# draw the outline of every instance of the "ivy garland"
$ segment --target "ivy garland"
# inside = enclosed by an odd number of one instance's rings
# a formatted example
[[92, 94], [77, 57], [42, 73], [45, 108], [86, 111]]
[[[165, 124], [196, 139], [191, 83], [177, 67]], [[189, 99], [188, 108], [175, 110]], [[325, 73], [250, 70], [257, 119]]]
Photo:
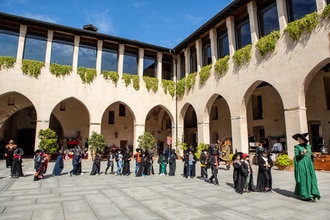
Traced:
[[212, 64], [210, 64], [202, 67], [200, 72], [199, 73], [199, 81], [200, 85], [203, 85], [205, 82], [209, 77], [211, 72]]
[[272, 32], [266, 36], [263, 37], [259, 39], [256, 45], [256, 46], [259, 51], [261, 56], [264, 57], [267, 53], [272, 52], [276, 49], [275, 48], [276, 43], [280, 37], [280, 31], [274, 31]]
[[170, 97], [174, 97], [175, 93], [175, 82], [172, 80], [170, 80], [162, 79], [162, 86], [165, 93], [166, 94], [168, 93], [172, 96]]
[[117, 83], [119, 79], [119, 74], [117, 72], [113, 71], [101, 71], [101, 73], [106, 80], [111, 79], [116, 86], [117, 86]]
[[150, 89], [152, 89], [152, 90], [155, 94], [158, 90], [158, 79], [153, 77], [143, 76], [143, 79], [146, 85], [146, 87], [149, 93]]
[[131, 76], [133, 83], [133, 87], [137, 92], [140, 88], [139, 79], [139, 76], [137, 75], [133, 75]]
[[128, 87], [129, 84], [130, 86], [131, 82], [131, 75], [126, 73], [123, 73], [122, 76], [122, 78], [124, 82], [126, 87]]
[[196, 80], [196, 77], [197, 73], [196, 72], [189, 74], [186, 78], [186, 87], [189, 92], [190, 90], [194, 85]]
[[181, 97], [184, 93], [185, 92], [186, 82], [186, 78], [182, 78], [181, 80], [177, 81], [176, 86], [176, 94]]
[[22, 62], [22, 66], [21, 68], [24, 75], [27, 75], [33, 77], [37, 79], [41, 73], [41, 68], [44, 67], [44, 62], [37, 61], [31, 60], [27, 60], [23, 59]]
[[215, 64], [215, 70], [218, 74], [220, 76], [225, 72], [228, 70], [229, 66], [229, 58], [230, 58], [228, 55], [222, 58], [217, 60]]
[[288, 25], [284, 31], [287, 32], [292, 40], [297, 41], [299, 40], [301, 36], [305, 29], [309, 34], [315, 29], [315, 28], [318, 24], [318, 16], [317, 12], [312, 12], [314, 13], [309, 14], [302, 18], [298, 20], [292, 22], [288, 24]]
[[51, 73], [57, 77], [63, 76], [63, 77], [67, 75], [71, 75], [70, 74], [72, 71], [72, 67], [67, 65], [61, 65], [56, 63], [52, 63], [51, 65], [50, 63], [50, 69], [49, 69]]
[[97, 74], [96, 71], [97, 70], [92, 68], [78, 67], [77, 73], [78, 73], [83, 82], [84, 83], [85, 83], [89, 84], [93, 82]]
[[330, 17], [330, 4], [328, 4], [324, 9], [321, 15], [322, 18], [325, 18]]
[[233, 57], [237, 65], [240, 66], [245, 63], [249, 62], [251, 58], [251, 52], [252, 46], [253, 45], [249, 44], [244, 47], [238, 50], [234, 53]]
[[8, 69], [13, 67], [16, 61], [16, 58], [8, 56], [0, 56], [0, 71], [3, 68]]

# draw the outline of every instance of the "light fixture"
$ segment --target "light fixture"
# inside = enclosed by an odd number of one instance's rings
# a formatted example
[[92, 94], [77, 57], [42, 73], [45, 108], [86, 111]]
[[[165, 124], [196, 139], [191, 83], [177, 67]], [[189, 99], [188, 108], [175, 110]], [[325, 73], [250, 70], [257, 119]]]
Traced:
[[13, 96], [9, 96], [8, 99], [8, 105], [12, 106], [15, 105], [15, 97]]
[[118, 132], [115, 132], [114, 134], [116, 139], [118, 136]]

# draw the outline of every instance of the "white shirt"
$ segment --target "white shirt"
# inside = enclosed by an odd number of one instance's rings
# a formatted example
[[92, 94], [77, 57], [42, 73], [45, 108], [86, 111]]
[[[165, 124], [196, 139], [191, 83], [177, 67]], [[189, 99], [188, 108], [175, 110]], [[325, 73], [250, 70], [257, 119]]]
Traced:
[[283, 147], [281, 143], [277, 142], [279, 143], [276, 143], [273, 145], [272, 152], [282, 152], [283, 151]]

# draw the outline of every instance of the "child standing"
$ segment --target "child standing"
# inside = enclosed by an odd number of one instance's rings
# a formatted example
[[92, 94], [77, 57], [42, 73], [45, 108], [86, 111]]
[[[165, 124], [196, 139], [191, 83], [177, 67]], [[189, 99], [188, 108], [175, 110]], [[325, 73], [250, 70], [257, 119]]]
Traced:
[[112, 151], [110, 151], [109, 155], [107, 157], [107, 166], [105, 172], [106, 176], [107, 174], [107, 172], [110, 167], [111, 167], [110, 171], [111, 170], [110, 174], [113, 174], [114, 160], [114, 156]]

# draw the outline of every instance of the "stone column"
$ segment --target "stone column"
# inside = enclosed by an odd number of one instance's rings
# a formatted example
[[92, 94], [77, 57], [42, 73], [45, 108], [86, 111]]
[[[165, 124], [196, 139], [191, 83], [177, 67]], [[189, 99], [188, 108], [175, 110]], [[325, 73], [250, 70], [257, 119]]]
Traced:
[[162, 62], [163, 56], [162, 52], [157, 52], [157, 78], [160, 84], [162, 77]]
[[321, 13], [327, 4], [326, 5], [326, 0], [316, 0], [317, 9], [318, 13]]
[[46, 51], [45, 62], [45, 66], [48, 71], [50, 66], [51, 56], [52, 44], [54, 31], [50, 30], [48, 30], [47, 41]]
[[75, 36], [74, 39], [74, 46], [72, 66], [73, 72], [77, 72], [78, 66], [78, 62], [79, 48], [80, 40], [80, 36]]
[[[173, 140], [174, 144], [177, 144], [177, 141], [181, 143], [183, 143], [184, 139], [184, 126], [182, 125], [177, 125], [177, 140]], [[179, 153], [182, 157], [183, 155], [183, 149], [179, 149], [181, 148], [179, 147], [178, 146], [179, 152], [176, 153]]]
[[217, 60], [217, 33], [216, 28], [215, 30], [214, 28], [209, 31], [210, 41], [211, 49], [212, 65], [213, 66], [214, 66]]
[[121, 77], [123, 73], [124, 58], [124, 54], [125, 46], [124, 44], [119, 44], [118, 53], [118, 69], [117, 67], [119, 76], [121, 79]]
[[39, 146], [40, 141], [38, 137], [38, 135], [40, 131], [40, 130], [44, 130], [48, 128], [49, 128], [49, 120], [47, 119], [37, 119], [36, 123], [36, 127], [35, 142], [34, 150], [37, 150], [38, 148], [38, 144]]
[[176, 67], [176, 79], [174, 80], [176, 83], [176, 80], [180, 80], [181, 70], [181, 65], [182, 65], [181, 61], [181, 57], [182, 56], [178, 55], [176, 57], [177, 61], [176, 59], [177, 62]]
[[196, 40], [195, 44], [196, 50], [197, 66], [197, 72], [200, 72], [203, 63], [202, 62], [202, 43], [201, 39], [197, 39], [199, 40]]
[[288, 21], [287, 9], [286, 4], [286, 0], [276, 0], [278, 15], [280, 31], [282, 34], [284, 30], [287, 27]]
[[306, 108], [303, 106], [299, 106], [294, 108], [288, 109], [284, 109], [285, 123], [286, 129], [287, 147], [287, 151], [290, 158], [294, 158], [294, 147], [297, 143], [292, 137], [294, 134], [299, 133], [304, 133], [308, 132], [307, 117]]
[[25, 40], [27, 31], [27, 26], [25, 25], [20, 25], [19, 37], [18, 42], [17, 52], [16, 59], [16, 65], [19, 66], [19, 70], [21, 68], [23, 56], [25, 44]]
[[137, 72], [138, 76], [143, 77], [143, 71], [144, 55], [144, 50], [143, 48], [139, 48], [138, 53], [138, 71], [137, 69], [138, 73]]
[[186, 48], [184, 53], [185, 55], [185, 68], [186, 74], [185, 72], [185, 77], [189, 75], [190, 71], [190, 48]]
[[134, 126], [133, 144], [133, 152], [135, 152], [135, 150], [138, 146], [139, 148], [137, 140], [140, 135], [144, 135], [143, 134], [145, 131], [145, 124], [143, 123], [135, 123]]
[[247, 121], [246, 117], [238, 116], [239, 117], [235, 117], [231, 118], [232, 132], [233, 145], [233, 149], [234, 153], [236, 148], [238, 152], [242, 152], [247, 153], [249, 152], [248, 133], [247, 125]]
[[233, 16], [230, 16], [226, 18], [226, 25], [228, 34], [228, 38], [229, 48], [230, 56], [233, 56], [236, 50], [236, 46], [235, 27], [235, 21]]
[[207, 121], [202, 121], [204, 122], [199, 122], [197, 126], [198, 135], [198, 139], [197, 141], [199, 145], [199, 143], [210, 144], [210, 123]]
[[96, 64], [96, 70], [98, 75], [100, 75], [101, 71], [102, 59], [102, 54], [103, 42], [102, 40], [98, 40], [97, 43], [97, 49]]
[[251, 40], [253, 45], [255, 45], [257, 43], [259, 36], [258, 25], [257, 8], [256, 1], [250, 1], [247, 5], [248, 12], [249, 16], [250, 27], [251, 35]]

